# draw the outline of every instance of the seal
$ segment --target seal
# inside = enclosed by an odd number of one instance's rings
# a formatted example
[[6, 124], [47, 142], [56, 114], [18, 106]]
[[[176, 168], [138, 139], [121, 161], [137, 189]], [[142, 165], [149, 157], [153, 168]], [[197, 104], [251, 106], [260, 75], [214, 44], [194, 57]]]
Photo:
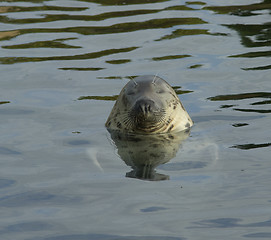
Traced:
[[163, 79], [157, 76], [148, 75], [146, 76], [140, 76], [130, 80], [122, 89], [108, 118], [105, 125], [109, 131], [112, 130], [116, 130], [127, 133], [144, 134], [148, 134], [165, 133], [182, 131], [190, 128], [193, 124], [192, 120], [183, 106], [173, 88]]

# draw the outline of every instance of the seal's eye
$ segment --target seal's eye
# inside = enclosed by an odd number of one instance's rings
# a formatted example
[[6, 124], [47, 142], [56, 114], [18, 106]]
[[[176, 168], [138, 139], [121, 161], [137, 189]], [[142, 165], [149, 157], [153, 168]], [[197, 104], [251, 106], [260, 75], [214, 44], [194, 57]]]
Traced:
[[165, 92], [163, 89], [158, 89], [156, 92], [156, 93], [161, 94]]
[[135, 91], [127, 91], [127, 95], [131, 95], [135, 94]]

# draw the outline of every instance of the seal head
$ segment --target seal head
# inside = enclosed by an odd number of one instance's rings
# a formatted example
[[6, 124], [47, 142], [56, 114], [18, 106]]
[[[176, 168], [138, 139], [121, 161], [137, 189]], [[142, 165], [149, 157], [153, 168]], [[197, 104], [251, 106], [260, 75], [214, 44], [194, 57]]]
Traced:
[[190, 128], [193, 124], [191, 119], [179, 99], [174, 90], [166, 81], [159, 77], [155, 76], [141, 76], [133, 79], [128, 82], [121, 91], [117, 100], [109, 116], [105, 125], [110, 130], [118, 130], [123, 132], [140, 134], [161, 133], [165, 133], [173, 131], [181, 131]]

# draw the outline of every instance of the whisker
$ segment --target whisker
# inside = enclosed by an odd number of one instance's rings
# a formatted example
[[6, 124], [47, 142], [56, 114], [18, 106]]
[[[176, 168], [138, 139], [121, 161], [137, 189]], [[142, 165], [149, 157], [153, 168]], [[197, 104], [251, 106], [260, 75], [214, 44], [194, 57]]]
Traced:
[[133, 82], [135, 85], [136, 87], [138, 84], [134, 79], [134, 77], [133, 79], [130, 75], [129, 77]]
[[163, 128], [163, 126], [167, 125], [166, 109], [162, 108], [163, 109], [159, 109], [159, 111], [155, 112], [152, 113], [152, 117], [151, 118], [147, 117], [146, 119], [132, 109], [127, 111], [121, 111], [120, 113], [122, 116], [122, 121], [125, 128], [134, 131], [138, 130], [144, 132], [154, 132], [158, 130]]
[[152, 81], [152, 85], [153, 83], [155, 86], [156, 77], [157, 79], [158, 72], [157, 72], [154, 77]]

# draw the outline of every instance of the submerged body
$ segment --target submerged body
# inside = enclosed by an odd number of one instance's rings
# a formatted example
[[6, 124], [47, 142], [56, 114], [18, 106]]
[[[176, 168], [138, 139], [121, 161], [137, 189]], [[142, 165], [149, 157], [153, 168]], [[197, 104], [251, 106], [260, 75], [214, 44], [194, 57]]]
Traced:
[[159, 77], [155, 76], [141, 76], [133, 79], [128, 82], [121, 91], [117, 100], [109, 116], [105, 125], [110, 130], [118, 130], [123, 132], [141, 134], [164, 133], [182, 131], [189, 128], [193, 125], [192, 121], [179, 99], [174, 90], [166, 81]]

